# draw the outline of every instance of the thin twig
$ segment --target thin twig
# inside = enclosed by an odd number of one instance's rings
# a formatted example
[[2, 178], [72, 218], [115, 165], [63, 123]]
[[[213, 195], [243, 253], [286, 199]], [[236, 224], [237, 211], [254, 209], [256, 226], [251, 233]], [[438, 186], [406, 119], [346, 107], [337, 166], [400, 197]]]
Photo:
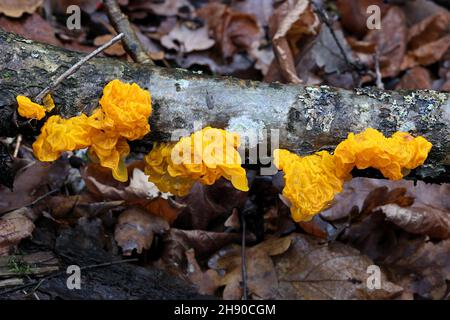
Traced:
[[242, 217], [242, 242], [241, 247], [242, 267], [242, 276], [243, 296], [243, 300], [248, 300], [248, 295], [247, 278], [247, 274], [246, 253], [246, 224], [245, 217]]
[[311, 1], [314, 10], [318, 15], [320, 19], [326, 26], [329, 30], [342, 56], [346, 64], [350, 67], [351, 71], [352, 78], [355, 85], [359, 84], [356, 76], [355, 75], [355, 70], [357, 74], [361, 71], [360, 67], [349, 59], [345, 51], [334, 30], [327, 13], [323, 8], [318, 6], [314, 1]]
[[16, 143], [13, 155], [14, 158], [17, 158], [19, 151], [22, 140], [22, 135], [20, 134], [18, 134], [16, 141]]
[[[34, 290], [32, 291], [36, 291], [44, 281], [53, 278], [66, 274], [66, 270], [62, 271], [60, 271], [49, 275], [44, 277], [41, 279], [32, 281], [32, 282], [13, 288], [0, 292], [0, 296], [30, 287], [35, 286]], [[87, 270], [97, 268], [110, 266], [125, 263], [138, 261], [137, 257], [132, 259], [119, 260], [115, 261], [102, 263], [98, 264], [94, 264], [82, 267], [80, 267], [80, 270]]]
[[116, 0], [105, 0], [104, 3], [109, 19], [115, 30], [119, 33], [123, 33], [124, 35], [122, 42], [126, 51], [131, 57], [135, 62], [143, 64], [154, 64], [153, 60], [150, 57], [139, 40], [128, 19], [122, 12], [119, 5]]
[[375, 64], [376, 83], [377, 88], [385, 90], [384, 89], [384, 84], [382, 80], [382, 77], [380, 69], [380, 52], [378, 48], [377, 48], [374, 56]]
[[40, 104], [44, 97], [61, 84], [60, 83], [73, 74], [84, 64], [92, 58], [123, 38], [124, 34], [121, 33], [116, 36], [83, 58], [75, 64], [62, 74], [50, 85], [44, 89], [36, 96], [35, 101]]
[[[25, 207], [29, 207], [34, 205], [41, 201], [47, 197], [59, 191], [58, 189], [54, 189], [40, 196], [30, 203], [26, 205], [22, 206]], [[8, 213], [16, 210], [20, 208], [21, 207], [16, 207], [11, 209], [0, 213], [0, 216], [2, 216]]]
[[29, 207], [27, 206], [32, 206], [36, 204], [44, 199], [49, 196], [59, 191], [58, 189], [54, 189], [46, 193], [41, 196], [40, 196], [29, 204], [25, 206]]

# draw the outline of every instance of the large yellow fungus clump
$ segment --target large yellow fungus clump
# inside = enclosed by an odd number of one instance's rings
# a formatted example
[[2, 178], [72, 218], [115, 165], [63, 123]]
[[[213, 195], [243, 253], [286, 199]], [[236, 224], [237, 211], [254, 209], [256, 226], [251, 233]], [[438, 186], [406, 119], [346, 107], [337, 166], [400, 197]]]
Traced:
[[361, 169], [372, 167], [378, 169], [386, 177], [393, 180], [400, 179], [410, 170], [423, 164], [432, 146], [425, 138], [419, 136], [415, 138], [405, 132], [395, 132], [391, 138], [386, 138], [380, 131], [369, 128], [358, 134], [350, 133], [347, 139], [341, 142], [336, 148], [333, 155], [325, 151], [319, 152], [313, 155], [302, 157], [280, 148], [274, 151], [275, 165], [284, 172], [285, 186], [283, 190], [283, 196], [290, 203], [292, 216], [295, 221], [307, 221], [324, 209], [330, 204], [336, 194], [342, 191], [344, 181], [350, 177], [350, 173], [354, 167]]
[[145, 173], [149, 176], [149, 180], [153, 182], [162, 192], [169, 192], [175, 195], [182, 196], [187, 195], [195, 182], [198, 181], [209, 186], [222, 177], [230, 181], [237, 190], [248, 191], [248, 184], [245, 170], [241, 166], [241, 158], [237, 150], [240, 144], [240, 138], [238, 134], [228, 132], [224, 130], [207, 127], [194, 133], [190, 136], [181, 138], [179, 142], [175, 143], [163, 143], [155, 145], [151, 152], [145, 158], [146, 164]]
[[41, 133], [33, 145], [34, 154], [41, 161], [54, 161], [65, 151], [70, 151], [89, 147], [89, 152], [94, 158], [98, 158], [101, 165], [111, 169], [114, 178], [120, 181], [127, 181], [128, 177], [124, 161], [130, 151], [127, 140], [135, 140], [141, 138], [150, 131], [148, 119], [152, 112], [150, 92], [142, 89], [136, 84], [127, 84], [117, 80], [113, 80], [105, 86], [100, 102], [100, 108], [96, 109], [91, 116], [81, 115], [67, 119], [63, 119], [59, 116], [51, 116], [41, 129]]

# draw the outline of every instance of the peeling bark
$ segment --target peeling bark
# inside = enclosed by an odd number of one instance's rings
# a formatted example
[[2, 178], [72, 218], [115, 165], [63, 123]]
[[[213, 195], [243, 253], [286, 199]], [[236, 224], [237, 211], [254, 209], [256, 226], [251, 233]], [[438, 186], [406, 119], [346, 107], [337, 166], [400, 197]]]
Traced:
[[[200, 121], [203, 126], [209, 125], [220, 128], [227, 128], [242, 133], [262, 129], [280, 129], [280, 147], [289, 149], [301, 154], [306, 154], [322, 149], [331, 150], [351, 132], [358, 132], [368, 127], [376, 128], [388, 135], [396, 131], [408, 131], [415, 135], [422, 135], [434, 144], [427, 165], [421, 169], [421, 176], [439, 175], [450, 162], [450, 94], [428, 90], [414, 91], [386, 91], [373, 88], [357, 88], [351, 91], [324, 86], [318, 87], [307, 87], [275, 83], [269, 84], [226, 77], [211, 77], [179, 69], [169, 69], [146, 65], [140, 65], [107, 58], [94, 58], [60, 86], [53, 94], [57, 107], [57, 112], [67, 117], [83, 112], [88, 113], [95, 108], [104, 85], [111, 80], [116, 78], [126, 81], [133, 81], [150, 90], [153, 98], [153, 112], [150, 121], [152, 131], [143, 141], [167, 141], [176, 129], [194, 130], [194, 123]], [[49, 84], [50, 80], [63, 72], [80, 58], [81, 54], [27, 40], [0, 30], [0, 136], [15, 135], [17, 131], [26, 132], [26, 127], [17, 128], [14, 122], [15, 95], [22, 94], [32, 97]], [[30, 132], [36, 132], [36, 128], [31, 128]]]

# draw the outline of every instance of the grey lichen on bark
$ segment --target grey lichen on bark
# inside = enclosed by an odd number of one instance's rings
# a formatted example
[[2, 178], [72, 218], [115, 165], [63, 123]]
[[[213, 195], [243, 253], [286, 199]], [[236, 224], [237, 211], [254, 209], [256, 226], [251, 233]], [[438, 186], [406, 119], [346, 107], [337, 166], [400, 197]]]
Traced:
[[[396, 131], [408, 131], [415, 135], [422, 135], [434, 144], [423, 171], [425, 175], [439, 173], [445, 165], [450, 165], [450, 94], [428, 90], [416, 91], [386, 91], [373, 88], [357, 88], [353, 90], [345, 90], [325, 86], [307, 87], [274, 83], [270, 84], [227, 77], [213, 77], [178, 69], [171, 69], [131, 63], [109, 58], [94, 58], [68, 79], [53, 93], [57, 107], [55, 112], [67, 117], [83, 112], [88, 113], [96, 107], [104, 85], [113, 79], [134, 82], [151, 91], [153, 104], [153, 113], [150, 119], [151, 132], [145, 140], [168, 141], [175, 130], [182, 129], [193, 132], [195, 122], [220, 128], [226, 128], [246, 133], [252, 130], [269, 129], [280, 129], [280, 147], [289, 149], [300, 154], [308, 154], [318, 150], [331, 150], [351, 132], [358, 132], [368, 127], [376, 128], [389, 135]], [[56, 77], [78, 60], [81, 54], [27, 40], [0, 30], [0, 136], [16, 134], [15, 123], [10, 119], [15, 107], [15, 95], [22, 94], [33, 97]]]

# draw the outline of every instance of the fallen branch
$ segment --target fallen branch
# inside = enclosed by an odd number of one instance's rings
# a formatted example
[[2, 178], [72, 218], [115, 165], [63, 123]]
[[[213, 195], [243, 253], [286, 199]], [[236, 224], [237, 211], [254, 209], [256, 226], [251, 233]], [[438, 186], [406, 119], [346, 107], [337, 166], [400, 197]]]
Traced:
[[[305, 155], [321, 149], [331, 149], [351, 132], [358, 132], [368, 127], [376, 128], [388, 135], [399, 130], [425, 136], [434, 145], [426, 166], [420, 170], [423, 177], [442, 173], [443, 165], [450, 165], [450, 94], [431, 91], [386, 91], [373, 88], [358, 88], [351, 91], [327, 87], [305, 87], [275, 83], [269, 84], [231, 78], [206, 76], [179, 69], [168, 69], [147, 65], [140, 65], [107, 58], [94, 58], [81, 67], [79, 71], [64, 81], [54, 94], [58, 114], [68, 117], [83, 111], [88, 113], [97, 105], [103, 86], [111, 80], [117, 78], [127, 81], [134, 81], [151, 91], [153, 102], [153, 113], [150, 119], [152, 132], [145, 138], [144, 142], [168, 140], [176, 129], [185, 129], [189, 132], [194, 132], [194, 122], [244, 133], [254, 130], [267, 129], [279, 129], [279, 146]], [[21, 94], [33, 97], [51, 82], [53, 78], [80, 59], [81, 54], [34, 42], [0, 31], [0, 136], [14, 136], [27, 130], [13, 122], [16, 107], [15, 96]], [[37, 128], [26, 128], [36, 134]]]
[[143, 47], [131, 25], [127, 17], [123, 14], [117, 1], [118, 0], [105, 0], [104, 3], [109, 18], [114, 28], [118, 33], [122, 33], [125, 35], [122, 41], [124, 48], [128, 54], [132, 57], [133, 61], [144, 64], [154, 64], [153, 62]]

